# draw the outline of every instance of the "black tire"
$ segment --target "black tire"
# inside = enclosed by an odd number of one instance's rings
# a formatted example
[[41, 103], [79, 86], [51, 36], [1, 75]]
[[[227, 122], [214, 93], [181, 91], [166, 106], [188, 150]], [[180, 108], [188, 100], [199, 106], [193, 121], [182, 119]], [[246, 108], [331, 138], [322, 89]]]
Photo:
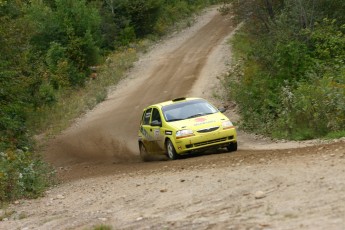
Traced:
[[149, 161], [149, 157], [145, 147], [143, 143], [139, 143], [140, 156], [141, 158], [144, 162]]
[[174, 160], [175, 160], [179, 158], [178, 154], [177, 154], [173, 144], [169, 139], [166, 142], [166, 152], [169, 159]]
[[238, 151], [237, 150], [237, 142], [233, 142], [235, 143], [231, 143], [227, 146], [227, 150], [230, 152]]

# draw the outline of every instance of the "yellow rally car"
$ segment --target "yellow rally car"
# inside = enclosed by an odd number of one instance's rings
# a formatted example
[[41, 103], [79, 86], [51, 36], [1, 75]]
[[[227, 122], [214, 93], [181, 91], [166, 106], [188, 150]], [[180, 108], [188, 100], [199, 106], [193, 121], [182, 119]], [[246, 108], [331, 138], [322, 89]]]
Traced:
[[177, 159], [179, 156], [194, 152], [201, 152], [209, 148], [216, 148], [225, 147], [230, 151], [237, 151], [237, 137], [236, 130], [231, 121], [222, 113], [226, 110], [220, 111], [204, 99], [198, 98], [178, 98], [174, 100], [152, 105], [144, 109], [140, 125], [139, 136], [139, 146], [140, 154], [143, 160], [147, 160], [150, 155], [165, 154], [171, 159]]

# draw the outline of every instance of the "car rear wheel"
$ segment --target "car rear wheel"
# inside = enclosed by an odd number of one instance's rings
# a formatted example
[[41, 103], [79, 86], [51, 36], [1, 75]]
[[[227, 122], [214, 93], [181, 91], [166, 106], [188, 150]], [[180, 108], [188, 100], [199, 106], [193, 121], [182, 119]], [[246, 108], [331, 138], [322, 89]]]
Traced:
[[166, 148], [167, 154], [169, 158], [169, 159], [173, 160], [178, 159], [178, 154], [176, 152], [172, 142], [169, 140], [167, 140], [166, 143]]
[[235, 143], [231, 143], [227, 146], [227, 150], [230, 152], [237, 151], [237, 142], [233, 142]]
[[147, 152], [145, 147], [143, 143], [141, 143], [139, 144], [140, 156], [143, 161], [149, 161], [148, 153]]

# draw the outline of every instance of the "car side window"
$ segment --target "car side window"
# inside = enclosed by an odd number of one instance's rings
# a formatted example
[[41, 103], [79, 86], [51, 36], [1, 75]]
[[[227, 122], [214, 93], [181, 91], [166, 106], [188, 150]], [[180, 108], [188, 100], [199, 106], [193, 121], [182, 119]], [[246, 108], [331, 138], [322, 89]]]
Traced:
[[143, 120], [142, 124], [145, 125], [149, 125], [150, 123], [150, 119], [152, 111], [152, 108], [148, 109], [144, 112], [143, 118]]
[[161, 122], [161, 118], [158, 110], [159, 109], [153, 108], [152, 115], [152, 121], [156, 121]]

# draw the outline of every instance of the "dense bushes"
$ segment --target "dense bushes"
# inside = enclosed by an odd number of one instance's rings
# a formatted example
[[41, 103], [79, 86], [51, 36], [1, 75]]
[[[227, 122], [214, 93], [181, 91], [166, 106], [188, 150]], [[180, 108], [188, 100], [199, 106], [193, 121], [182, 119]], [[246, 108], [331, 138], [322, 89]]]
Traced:
[[28, 108], [28, 100], [27, 91], [29, 83], [29, 79], [27, 77], [30, 67], [30, 63], [27, 61], [29, 45], [29, 40], [32, 33], [30, 24], [21, 18], [21, 13], [15, 6], [11, 7], [3, 2], [0, 2], [0, 59], [0, 151], [12, 146], [24, 147], [27, 143], [27, 131], [25, 127], [26, 115], [26, 111]]
[[99, 46], [101, 37], [99, 27], [101, 19], [96, 8], [88, 6], [84, 0], [77, 1], [63, 0], [56, 0], [54, 9], [52, 9], [43, 4], [37, 3], [30, 6], [28, 10], [27, 16], [36, 29], [31, 39], [31, 52], [34, 53], [32, 59], [38, 59], [37, 61], [45, 64], [41, 73], [35, 73], [45, 75], [46, 79], [38, 78], [41, 84], [51, 84], [56, 90], [61, 86], [71, 86], [73, 87], [83, 85], [89, 74], [89, 66], [97, 64], [99, 59]]
[[[336, 133], [342, 134], [345, 129], [345, 62], [345, 21], [340, 12], [344, 12], [345, 6], [340, 0], [336, 4], [327, 0], [321, 1], [266, 1], [266, 5], [261, 5], [262, 1], [249, 1], [244, 4], [252, 4], [250, 9], [254, 12], [248, 12], [248, 8], [244, 11], [243, 5], [237, 5], [236, 1], [232, 5], [240, 19], [246, 18], [248, 20], [245, 27], [235, 37], [233, 41], [233, 47], [236, 53], [237, 65], [233, 67], [230, 75], [227, 79], [230, 87], [231, 95], [238, 103], [243, 119], [242, 126], [247, 129], [281, 138], [298, 139], [307, 139], [325, 136]], [[327, 11], [325, 5], [329, 6]]]

